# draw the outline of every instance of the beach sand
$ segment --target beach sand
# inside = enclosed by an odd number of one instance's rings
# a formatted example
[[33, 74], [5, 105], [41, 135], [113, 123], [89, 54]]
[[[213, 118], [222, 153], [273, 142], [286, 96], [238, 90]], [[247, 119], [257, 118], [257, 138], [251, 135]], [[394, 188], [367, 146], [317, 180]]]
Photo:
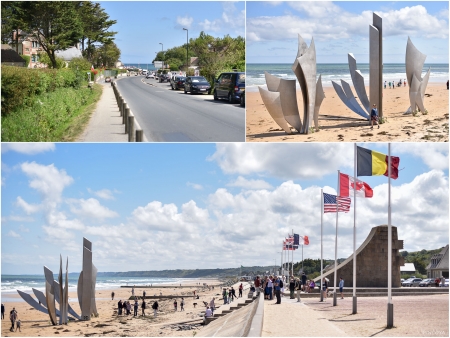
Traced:
[[[409, 100], [408, 87], [397, 87], [393, 89], [385, 89], [383, 93], [383, 116], [387, 118], [387, 123], [382, 124], [379, 130], [376, 126], [371, 131], [369, 122], [347, 108], [337, 95], [333, 87], [324, 87], [326, 97], [322, 103], [319, 114], [319, 126], [320, 130], [306, 135], [296, 133], [292, 135], [286, 134], [274, 121], [264, 105], [259, 92], [246, 92], [246, 124], [247, 142], [346, 142], [448, 142], [449, 132], [448, 126], [449, 118], [449, 93], [445, 83], [429, 83], [426, 90], [424, 101], [425, 108], [429, 111], [426, 116], [419, 112], [415, 117], [410, 114], [404, 114], [409, 106]], [[303, 108], [301, 90], [296, 93], [301, 118], [303, 121]]]
[[[145, 317], [140, 316], [142, 311], [140, 307], [141, 302], [139, 299], [139, 316], [117, 316], [117, 301], [128, 299], [131, 295], [131, 288], [103, 289], [96, 291], [96, 303], [99, 317], [92, 317], [91, 321], [81, 321], [71, 322], [67, 325], [51, 325], [48, 315], [34, 309], [25, 302], [4, 302], [6, 308], [5, 317], [2, 321], [1, 336], [23, 336], [44, 337], [57, 335], [62, 336], [181, 336], [192, 336], [195, 330], [177, 331], [166, 324], [196, 319], [203, 319], [197, 315], [205, 309], [203, 301], [209, 302], [212, 297], [216, 297], [216, 305], [220, 304], [217, 294], [221, 294], [218, 280], [204, 279], [182, 282], [183, 286], [193, 286], [180, 288], [178, 283], [171, 288], [159, 288], [155, 285], [151, 288], [135, 288], [135, 295], [140, 296], [145, 289], [147, 296], [160, 295], [178, 295], [178, 311], [174, 312], [173, 299], [158, 301], [160, 310], [157, 317], [153, 317], [152, 299], [146, 299], [147, 307]], [[17, 310], [21, 325], [22, 332], [10, 332], [9, 312], [14, 306]], [[195, 300], [191, 297], [185, 297], [185, 311], [181, 312], [180, 307], [181, 296], [193, 294], [194, 289], [200, 298]], [[206, 283], [211, 286], [215, 286], [214, 290], [203, 289], [199, 286], [194, 286], [197, 282], [201, 284]], [[74, 310], [81, 315], [77, 301], [68, 301]], [[18, 294], [8, 294], [9, 298], [21, 298]], [[76, 292], [69, 292], [69, 298], [76, 298]], [[111, 291], [115, 292], [114, 300], [111, 300]], [[194, 301], [197, 305], [194, 309]], [[131, 305], [135, 303], [130, 300]], [[131, 311], [133, 315], [133, 306]]]

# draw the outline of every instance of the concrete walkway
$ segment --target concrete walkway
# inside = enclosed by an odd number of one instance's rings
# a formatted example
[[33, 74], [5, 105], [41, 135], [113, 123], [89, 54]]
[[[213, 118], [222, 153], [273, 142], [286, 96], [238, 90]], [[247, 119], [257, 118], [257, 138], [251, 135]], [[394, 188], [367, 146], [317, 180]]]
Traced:
[[303, 302], [299, 302], [295, 299], [289, 299], [289, 297], [282, 297], [279, 305], [275, 304], [277, 299], [264, 301], [264, 315], [262, 331], [262, 337], [290, 337], [294, 336], [299, 337], [336, 337], [349, 336], [347, 334], [320, 314], [307, 306]]
[[88, 125], [83, 133], [77, 140], [77, 142], [128, 142], [128, 136], [125, 132], [125, 127], [122, 123], [122, 119], [117, 104], [112, 87], [109, 83], [103, 85], [103, 91], [100, 99], [91, 117]]

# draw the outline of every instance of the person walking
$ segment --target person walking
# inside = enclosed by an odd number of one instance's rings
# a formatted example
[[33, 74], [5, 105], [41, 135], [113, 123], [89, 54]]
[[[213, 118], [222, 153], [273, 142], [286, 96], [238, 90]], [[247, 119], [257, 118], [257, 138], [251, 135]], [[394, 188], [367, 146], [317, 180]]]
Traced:
[[5, 307], [3, 303], [1, 305], [1, 319], [4, 319]]
[[231, 289], [233, 302], [236, 297], [237, 299], [237, 297], [235, 293], [235, 290], [232, 286]]
[[258, 295], [260, 291], [261, 281], [259, 276], [257, 276], [254, 282], [254, 285], [257, 293]]
[[373, 107], [371, 111], [371, 128], [369, 129], [373, 129], [373, 125], [375, 122], [378, 126], [378, 129], [380, 129], [380, 126], [378, 122], [378, 114], [377, 105], [375, 104], [373, 104]]
[[138, 308], [139, 304], [138, 306], [138, 302], [139, 301], [135, 300], [134, 307], [134, 317], [137, 317], [138, 315]]
[[281, 304], [281, 280], [278, 276], [277, 279], [274, 280], [275, 295], [277, 299], [276, 304]]
[[224, 288], [222, 294], [224, 302], [224, 305], [227, 304], [227, 293], [226, 288]]
[[159, 305], [157, 301], [155, 301], [152, 306], [152, 308], [154, 311], [154, 317], [158, 316], [157, 315], [157, 313]]
[[114, 294], [114, 290], [111, 294], [112, 300], [114, 300], [115, 292]]
[[301, 281], [302, 287], [302, 291], [305, 291], [307, 283], [307, 277], [305, 273], [303, 272], [302, 271]]
[[185, 301], [184, 303], [184, 298], [182, 298], [180, 304], [180, 311], [184, 311], [184, 307]]
[[11, 326], [10, 331], [13, 332], [14, 332], [15, 321], [16, 321], [18, 315], [16, 310], [15, 309], [14, 307], [10, 312], [10, 316]]
[[243, 297], [242, 296], [243, 290], [243, 284], [241, 283], [239, 287], [239, 298]]
[[146, 295], [146, 291], [144, 289], [143, 293], [143, 297], [145, 300]]
[[294, 299], [295, 285], [295, 281], [293, 277], [291, 277], [289, 285], [290, 295], [290, 299]]
[[342, 277], [340, 277], [339, 288], [340, 293], [341, 295], [341, 299], [344, 299], [343, 294], [344, 281]]
[[141, 306], [142, 312], [142, 316], [145, 316], [145, 312], [146, 306], [145, 299], [143, 299]]

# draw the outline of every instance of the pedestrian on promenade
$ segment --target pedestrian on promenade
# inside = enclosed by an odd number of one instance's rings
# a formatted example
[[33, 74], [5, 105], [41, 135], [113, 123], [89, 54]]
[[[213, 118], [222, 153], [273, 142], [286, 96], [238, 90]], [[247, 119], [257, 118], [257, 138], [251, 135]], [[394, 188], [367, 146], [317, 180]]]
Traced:
[[435, 282], [435, 286], [438, 287], [439, 287], [440, 279], [437, 277], [436, 276]]
[[214, 296], [210, 302], [210, 307], [213, 313], [215, 309], [215, 299]]
[[142, 316], [145, 316], [145, 312], [146, 306], [145, 299], [143, 299], [142, 302], [141, 306], [142, 312]]
[[445, 285], [445, 279], [443, 275], [441, 278], [441, 287], [444, 287]]
[[344, 281], [342, 277], [340, 277], [339, 288], [340, 293], [341, 295], [341, 299], [344, 299], [343, 294]]
[[159, 306], [157, 301], [155, 301], [152, 306], [152, 307], [154, 311], [154, 317], [158, 316], [157, 315], [158, 308]]
[[268, 290], [269, 300], [272, 300], [273, 298], [273, 288], [274, 290], [273, 286], [274, 286], [272, 278], [274, 277], [270, 276], [269, 275], [268, 284]]
[[327, 278], [323, 278], [322, 283], [322, 291], [324, 294], [325, 301], [327, 298], [328, 282]]
[[307, 277], [305, 273], [303, 271], [302, 274], [301, 278], [302, 284], [302, 290], [305, 291], [307, 284]]
[[212, 317], [213, 314], [209, 306], [208, 306], [205, 312], [205, 316], [206, 318], [211, 317]]
[[138, 302], [139, 301], [135, 300], [134, 307], [134, 316], [137, 317], [138, 315]]
[[274, 284], [276, 298], [277, 298], [276, 304], [281, 304], [281, 281], [280, 277], [277, 277], [277, 279], [275, 279], [273, 284]]
[[224, 288], [222, 294], [224, 302], [224, 304], [227, 304], [227, 298], [228, 292], [227, 294], [226, 288]]
[[289, 285], [290, 295], [290, 299], [294, 299], [295, 285], [295, 281], [293, 277], [291, 277]]
[[233, 302], [236, 297], [237, 299], [235, 292], [235, 290], [232, 286], [231, 288], [232, 298]]
[[261, 281], [259, 276], [257, 276], [254, 282], [254, 284], [257, 294], [259, 294], [261, 285]]
[[373, 104], [373, 107], [371, 111], [371, 128], [369, 129], [373, 129], [373, 125], [375, 122], [378, 126], [378, 130], [380, 127], [380, 126], [378, 122], [378, 114], [377, 105], [375, 104]]
[[114, 294], [115, 296], [114, 290], [111, 294], [112, 300], [114, 300]]
[[310, 290], [314, 290], [315, 286], [315, 284], [314, 280], [311, 280], [308, 285], [308, 293], [312, 291]]
[[243, 288], [243, 284], [241, 283], [239, 287], [239, 298], [243, 297], [242, 296]]
[[1, 319], [4, 319], [5, 307], [3, 303], [1, 305]]
[[264, 292], [264, 298], [266, 299], [270, 298], [267, 296], [269, 295], [268, 290], [268, 277], [266, 276], [263, 281], [262, 288]]

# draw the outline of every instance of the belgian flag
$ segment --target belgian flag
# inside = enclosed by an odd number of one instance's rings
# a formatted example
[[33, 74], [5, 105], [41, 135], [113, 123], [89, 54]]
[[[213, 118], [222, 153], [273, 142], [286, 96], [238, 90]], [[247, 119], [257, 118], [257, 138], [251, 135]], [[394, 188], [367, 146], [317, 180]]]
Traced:
[[[388, 176], [388, 156], [384, 154], [371, 150], [357, 146], [357, 176], [374, 176], [381, 175]], [[396, 179], [398, 178], [398, 168], [400, 160], [399, 157], [391, 156], [391, 178]]]

